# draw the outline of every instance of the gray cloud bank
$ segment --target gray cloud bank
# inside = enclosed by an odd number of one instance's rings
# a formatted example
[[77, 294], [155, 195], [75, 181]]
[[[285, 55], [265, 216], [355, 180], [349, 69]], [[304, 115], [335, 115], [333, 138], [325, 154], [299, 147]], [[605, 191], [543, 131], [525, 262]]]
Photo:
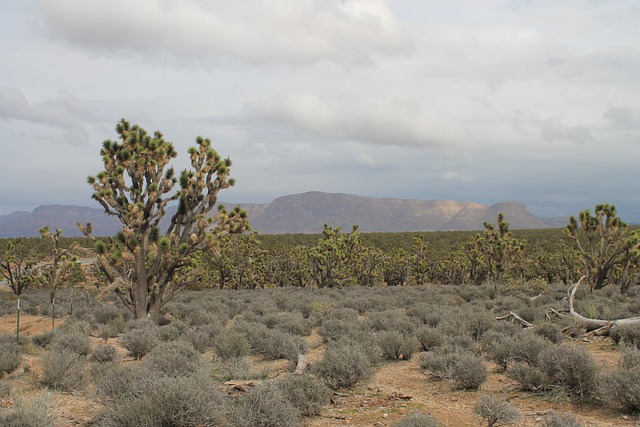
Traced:
[[198, 133], [212, 138], [219, 152], [232, 157], [238, 184], [225, 199], [246, 202], [269, 201], [280, 195], [313, 190], [354, 193], [366, 196], [465, 200], [489, 204], [504, 200], [520, 200], [540, 216], [569, 215], [602, 202], [616, 203], [624, 220], [640, 222], [639, 168], [640, 146], [640, 86], [639, 3], [620, 0], [552, 2], [502, 1], [369, 0], [169, 1], [38, 0], [11, 4], [0, 18], [0, 44], [5, 60], [0, 63], [0, 180], [12, 184], [0, 190], [0, 213], [46, 203], [91, 204], [84, 178], [100, 170], [99, 147], [103, 139], [116, 137], [112, 127], [123, 116], [151, 130], [160, 129], [179, 148], [178, 168], [186, 166], [184, 151]]

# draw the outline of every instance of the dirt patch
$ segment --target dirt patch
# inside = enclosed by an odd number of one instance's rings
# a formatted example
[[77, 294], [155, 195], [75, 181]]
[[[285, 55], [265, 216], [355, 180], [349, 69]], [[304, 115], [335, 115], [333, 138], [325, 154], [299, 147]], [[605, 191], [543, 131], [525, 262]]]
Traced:
[[[20, 326], [19, 328], [20, 336], [31, 336], [41, 334], [52, 330], [52, 322], [50, 317], [35, 316], [27, 315], [20, 315]], [[5, 316], [0, 319], [0, 333], [16, 334], [16, 315], [13, 316]], [[55, 326], [58, 327], [64, 323], [64, 319], [55, 319]]]
[[[482, 392], [501, 395], [522, 412], [522, 419], [516, 426], [523, 427], [540, 426], [543, 417], [552, 411], [566, 412], [575, 415], [583, 427], [612, 427], [637, 426], [635, 418], [625, 416], [596, 402], [583, 402], [557, 394], [535, 394], [518, 391], [516, 384], [489, 364], [490, 375], [479, 391], [458, 391], [451, 382], [432, 379], [423, 373], [417, 362], [420, 355], [415, 355], [412, 360], [383, 364], [366, 387], [333, 395], [331, 404], [327, 405], [321, 416], [307, 421], [304, 425], [308, 427], [325, 427], [338, 425], [361, 426], [391, 426], [399, 421], [403, 415], [416, 410], [428, 412], [437, 419], [443, 427], [477, 427], [482, 425], [481, 420], [474, 412], [474, 406]], [[587, 348], [605, 370], [616, 365], [620, 353], [606, 340], [591, 342], [569, 343]]]
[[[515, 383], [489, 363], [489, 377], [479, 391], [457, 391], [451, 382], [434, 380], [423, 372], [418, 363], [420, 355], [416, 354], [411, 360], [382, 364], [367, 384], [349, 391], [334, 393], [320, 416], [304, 420], [304, 427], [364, 426], [391, 427], [408, 413], [417, 410], [431, 413], [443, 427], [478, 427], [482, 422], [474, 412], [475, 405], [482, 392], [500, 395], [519, 408], [523, 416], [517, 427], [539, 427], [544, 416], [552, 410], [574, 414], [584, 427], [635, 427], [639, 425], [635, 417], [623, 417], [621, 413], [597, 402], [582, 401], [559, 394], [536, 394], [519, 391]], [[91, 386], [79, 393], [63, 393], [41, 389], [38, 380], [40, 358], [45, 350], [32, 348], [29, 353], [24, 355], [21, 367], [7, 377], [15, 393], [27, 399], [47, 395], [52, 409], [58, 418], [55, 427], [78, 426], [88, 426], [92, 418], [102, 409], [102, 405], [93, 398]], [[588, 350], [603, 369], [610, 369], [618, 363], [619, 351], [609, 339], [596, 339], [589, 342], [573, 341], [566, 344], [579, 346]], [[38, 334], [51, 330], [51, 318], [24, 315], [21, 319], [21, 333], [25, 336]], [[252, 366], [258, 370], [268, 368], [274, 377], [291, 368], [286, 360], [273, 361], [251, 356]], [[310, 350], [307, 357], [311, 364], [316, 363], [323, 356], [324, 348], [321, 338], [315, 330], [307, 339]], [[115, 347], [122, 362], [136, 363], [120, 345], [118, 338], [110, 338], [106, 343]], [[9, 332], [15, 331], [15, 317], [0, 318], [0, 327]], [[92, 347], [103, 341], [96, 337], [92, 337]], [[215, 356], [209, 352], [202, 356], [211, 361]], [[56, 325], [62, 324], [63, 319], [56, 319]]]

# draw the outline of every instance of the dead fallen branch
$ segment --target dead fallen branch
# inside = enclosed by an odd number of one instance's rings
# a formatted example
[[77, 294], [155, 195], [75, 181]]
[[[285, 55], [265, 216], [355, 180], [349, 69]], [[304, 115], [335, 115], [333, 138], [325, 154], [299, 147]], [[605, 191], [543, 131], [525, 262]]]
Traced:
[[640, 317], [627, 318], [612, 320], [608, 320], [589, 318], [577, 313], [574, 308], [575, 296], [578, 288], [585, 278], [587, 276], [582, 276], [579, 280], [568, 289], [569, 299], [569, 314], [583, 324], [586, 328], [587, 332], [597, 335], [607, 335], [613, 327], [628, 325], [635, 325], [640, 324]]
[[496, 317], [496, 320], [508, 320], [512, 322], [516, 322], [520, 324], [525, 328], [530, 328], [534, 326], [533, 324], [525, 320], [519, 316], [515, 313], [511, 311], [507, 315], [501, 316]]

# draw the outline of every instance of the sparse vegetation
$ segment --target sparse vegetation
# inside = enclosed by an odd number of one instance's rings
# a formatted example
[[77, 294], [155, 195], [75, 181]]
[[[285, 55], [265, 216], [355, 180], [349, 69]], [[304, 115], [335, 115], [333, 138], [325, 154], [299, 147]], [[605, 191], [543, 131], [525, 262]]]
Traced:
[[[589, 414], [579, 413], [586, 420], [614, 417], [615, 411], [640, 412], [637, 336], [637, 326], [612, 327], [611, 338], [620, 345], [602, 346], [613, 357], [621, 356], [619, 367], [600, 371], [602, 364], [589, 356], [590, 344], [576, 343], [564, 329], [582, 339], [585, 326], [567, 318], [553, 318], [566, 294], [558, 274], [542, 279], [538, 263], [557, 246], [540, 247], [545, 241], [532, 232], [513, 232], [513, 236], [529, 242], [523, 251], [539, 250], [535, 265], [531, 253], [510, 260], [497, 296], [491, 284], [471, 285], [461, 246], [471, 234], [450, 234], [458, 246], [446, 248], [454, 264], [426, 262], [448, 244], [434, 245], [430, 239], [444, 239], [442, 234], [425, 235], [417, 245], [409, 233], [394, 236], [343, 235], [358, 246], [360, 260], [375, 260], [379, 252], [366, 253], [368, 245], [410, 240], [402, 251], [420, 250], [420, 254], [406, 264], [405, 284], [415, 284], [414, 268], [429, 286], [352, 286], [340, 289], [341, 284], [358, 285], [360, 280], [383, 279], [383, 269], [367, 278], [344, 258], [333, 286], [318, 289], [287, 288], [269, 289], [268, 274], [251, 276], [262, 290], [254, 291], [242, 277], [244, 289], [186, 291], [179, 293], [161, 310], [158, 325], [145, 319], [134, 320], [114, 296], [82, 291], [76, 294], [73, 310], [64, 304], [65, 282], [60, 282], [58, 315], [63, 316], [55, 331], [43, 328], [17, 344], [13, 334], [0, 341], [0, 363], [9, 367], [0, 383], [1, 417], [19, 408], [18, 399], [28, 403], [48, 389], [66, 391], [55, 395], [58, 403], [77, 395], [89, 408], [92, 426], [125, 425], [301, 425], [301, 417], [317, 417], [322, 408], [333, 416], [362, 419], [366, 413], [380, 421], [381, 412], [364, 410], [369, 404], [384, 407], [388, 426], [438, 426], [438, 418], [413, 409], [425, 409], [415, 400], [400, 404], [407, 398], [380, 386], [388, 372], [401, 373], [397, 381], [414, 396], [425, 387], [439, 389], [434, 402], [454, 390], [483, 390], [485, 398], [474, 391], [456, 394], [466, 402], [478, 400], [478, 413], [473, 425], [509, 425], [513, 420], [498, 398], [505, 388], [516, 389], [511, 381], [491, 382], [491, 388], [484, 385], [490, 376], [504, 375], [486, 367], [492, 362], [520, 387], [519, 400], [537, 393], [540, 406], [551, 397], [592, 404]], [[577, 295], [579, 312], [614, 319], [640, 314], [633, 290], [626, 296], [613, 286], [597, 290], [580, 290]], [[33, 315], [51, 315], [47, 290], [28, 289], [21, 295], [23, 312]], [[540, 420], [542, 426], [578, 426], [575, 415], [552, 413]], [[535, 326], [524, 329], [519, 322], [496, 321], [495, 317], [511, 311]], [[306, 354], [310, 363], [303, 374], [291, 374], [299, 354]], [[0, 307], [7, 316], [14, 315], [15, 299], [0, 299]], [[259, 256], [269, 256], [273, 247], [273, 237], [264, 238]], [[419, 373], [419, 367], [441, 382], [434, 383]], [[283, 402], [264, 409], [263, 403], [277, 398]], [[443, 285], [445, 277], [454, 277], [455, 286]], [[294, 280], [310, 280], [311, 270]], [[212, 401], [204, 402], [202, 394], [211, 393]], [[298, 255], [304, 255], [305, 246], [297, 245]], [[599, 414], [598, 405], [613, 407]], [[25, 388], [29, 386], [29, 399], [22, 399]], [[191, 399], [188, 405], [179, 405], [179, 399]], [[230, 277], [225, 288], [240, 280]], [[99, 400], [100, 406], [90, 407], [91, 400]], [[353, 282], [345, 274], [358, 274]], [[280, 256], [288, 246], [280, 245]], [[326, 405], [329, 396], [335, 404]]]
[[519, 410], [505, 400], [499, 397], [486, 394], [482, 394], [478, 400], [475, 407], [475, 412], [486, 422], [488, 427], [491, 427], [499, 425], [513, 425], [521, 418], [521, 414]]
[[2, 334], [0, 337], [0, 379], [5, 374], [12, 372], [14, 370], [19, 366], [21, 358], [21, 347], [16, 343], [15, 338], [8, 335]]

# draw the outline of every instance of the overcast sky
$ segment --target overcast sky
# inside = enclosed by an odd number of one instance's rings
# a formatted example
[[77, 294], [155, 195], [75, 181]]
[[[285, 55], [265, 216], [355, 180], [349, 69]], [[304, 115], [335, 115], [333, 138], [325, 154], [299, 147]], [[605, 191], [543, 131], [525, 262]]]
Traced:
[[640, 223], [640, 2], [633, 0], [460, 0], [235, 0], [0, 0], [0, 215], [45, 204], [73, 204], [97, 207], [85, 178], [101, 170], [99, 151], [103, 140], [117, 138], [113, 126], [123, 117], [151, 131], [160, 130], [178, 148], [177, 170], [186, 167], [186, 150], [199, 134], [212, 139], [215, 149], [232, 159], [236, 187], [219, 195], [229, 202], [268, 202], [279, 196], [315, 190], [368, 196], [471, 201], [487, 204], [508, 200], [520, 201], [540, 217], [567, 216], [601, 203], [615, 203], [623, 220]]

